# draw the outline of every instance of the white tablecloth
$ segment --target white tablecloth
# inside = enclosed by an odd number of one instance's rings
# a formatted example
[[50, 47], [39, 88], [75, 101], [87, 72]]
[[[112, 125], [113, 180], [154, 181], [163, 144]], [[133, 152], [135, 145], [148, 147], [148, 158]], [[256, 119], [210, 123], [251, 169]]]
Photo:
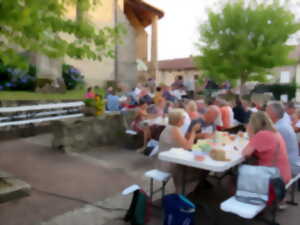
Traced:
[[[245, 159], [241, 153], [242, 149], [246, 146], [247, 142], [243, 141], [239, 142], [238, 143], [239, 139], [231, 144], [223, 147], [226, 152], [226, 157], [231, 161], [219, 161], [213, 160], [208, 154], [203, 161], [197, 161], [194, 157], [194, 153], [183, 149], [178, 148], [174, 148], [168, 151], [159, 154], [159, 159], [163, 161], [174, 163], [187, 166], [206, 170], [214, 172], [224, 172], [242, 163]], [[238, 150], [234, 150], [234, 146], [238, 146]]]
[[158, 117], [154, 119], [145, 120], [142, 122], [151, 126], [152, 125], [154, 125], [167, 126], [168, 124], [168, 119], [166, 116], [165, 118], [161, 117]]

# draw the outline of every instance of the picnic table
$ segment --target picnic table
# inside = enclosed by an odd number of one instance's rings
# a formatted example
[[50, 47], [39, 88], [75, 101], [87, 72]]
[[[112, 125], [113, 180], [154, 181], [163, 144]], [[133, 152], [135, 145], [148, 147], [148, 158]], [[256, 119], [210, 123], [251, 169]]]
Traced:
[[[191, 151], [180, 148], [173, 148], [168, 151], [163, 152], [159, 153], [158, 159], [166, 162], [173, 163], [181, 165], [188, 167], [193, 167], [199, 169], [207, 170], [207, 171], [220, 173], [225, 172], [237, 166], [242, 163], [245, 159], [242, 154], [242, 149], [246, 146], [248, 142], [246, 138], [240, 138], [238, 137], [234, 140], [221, 148], [226, 152], [226, 156], [230, 161], [217, 161], [213, 159], [207, 154], [203, 153], [204, 158], [201, 162], [195, 159], [195, 150]], [[186, 180], [185, 167], [183, 167], [182, 178], [182, 183], [183, 185], [182, 190], [183, 195], [185, 191], [185, 184]]]

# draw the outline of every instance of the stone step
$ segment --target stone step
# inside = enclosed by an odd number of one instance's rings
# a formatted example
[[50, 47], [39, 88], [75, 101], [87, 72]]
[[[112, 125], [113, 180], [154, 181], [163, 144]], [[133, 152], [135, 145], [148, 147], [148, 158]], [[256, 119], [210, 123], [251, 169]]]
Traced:
[[13, 175], [3, 171], [0, 171], [0, 203], [2, 203], [24, 197], [29, 195], [31, 190], [31, 186], [27, 183], [17, 178]]

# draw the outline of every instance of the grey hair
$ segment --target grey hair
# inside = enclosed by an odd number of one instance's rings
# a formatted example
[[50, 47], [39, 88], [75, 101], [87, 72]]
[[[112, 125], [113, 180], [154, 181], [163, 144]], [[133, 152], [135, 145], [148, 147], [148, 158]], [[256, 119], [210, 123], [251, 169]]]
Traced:
[[269, 105], [274, 113], [275, 113], [278, 119], [284, 118], [283, 117], [285, 112], [283, 104], [280, 102], [271, 102]]

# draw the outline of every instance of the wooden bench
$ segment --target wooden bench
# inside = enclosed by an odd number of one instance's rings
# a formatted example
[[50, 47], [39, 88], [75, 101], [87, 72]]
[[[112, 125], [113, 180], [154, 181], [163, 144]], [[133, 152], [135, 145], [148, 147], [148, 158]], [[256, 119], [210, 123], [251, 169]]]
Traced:
[[0, 107], [0, 128], [2, 127], [17, 126], [31, 124], [31, 125], [56, 120], [61, 120], [65, 119], [81, 117], [84, 115], [81, 111], [81, 107], [83, 107], [84, 103], [80, 101], [75, 102], [57, 103], [47, 104], [43, 104], [26, 106], [6, 107]]

